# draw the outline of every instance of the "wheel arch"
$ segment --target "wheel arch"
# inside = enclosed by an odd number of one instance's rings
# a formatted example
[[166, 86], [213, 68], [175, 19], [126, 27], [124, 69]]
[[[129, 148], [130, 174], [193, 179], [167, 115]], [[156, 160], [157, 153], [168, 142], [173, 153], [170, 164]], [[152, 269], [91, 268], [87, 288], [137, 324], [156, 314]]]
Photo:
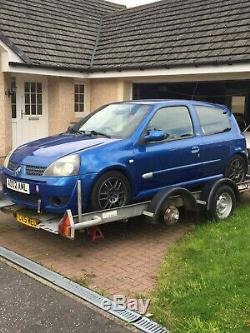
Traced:
[[[231, 156], [229, 161], [230, 161], [234, 158], [238, 156], [242, 157], [244, 160], [246, 164], [247, 167], [248, 165], [248, 158], [246, 154], [242, 151], [238, 151], [240, 152], [233, 152], [235, 153]], [[225, 170], [225, 172], [228, 165], [227, 163]]]
[[121, 165], [112, 165], [114, 166], [110, 166], [103, 169], [98, 173], [97, 172], [96, 176], [93, 181], [93, 185], [95, 184], [98, 179], [106, 173], [114, 171], [120, 172], [124, 176], [126, 177], [128, 181], [131, 188], [131, 192], [134, 193], [134, 189], [132, 176], [128, 170], [127, 170], [125, 166]]
[[231, 157], [233, 158], [238, 155], [244, 158], [246, 164], [248, 167], [248, 159], [246, 154], [241, 151], [236, 153]]
[[159, 218], [164, 204], [170, 197], [177, 196], [181, 196], [183, 201], [184, 201], [184, 206], [186, 210], [195, 212], [198, 209], [196, 200], [192, 193], [188, 190], [184, 188], [180, 187], [175, 188], [171, 187], [173, 188], [167, 188], [163, 189], [156, 194], [153, 198], [149, 205], [148, 211], [153, 214], [153, 216], [149, 218], [147, 218], [147, 222], [152, 223], [150, 224], [155, 224], [159, 223]]
[[230, 187], [234, 192], [236, 199], [237, 203], [240, 199], [240, 193], [236, 184], [231, 179], [225, 178], [220, 178], [222, 179], [218, 180], [215, 182], [208, 183], [203, 189], [202, 194], [202, 199], [207, 202], [207, 206], [206, 207], [207, 211], [210, 211], [212, 204], [213, 197], [220, 187], [225, 186], [225, 185]]
[[246, 154], [245, 155], [242, 151], [237, 154], [244, 158], [245, 161], [248, 168], [248, 158]]

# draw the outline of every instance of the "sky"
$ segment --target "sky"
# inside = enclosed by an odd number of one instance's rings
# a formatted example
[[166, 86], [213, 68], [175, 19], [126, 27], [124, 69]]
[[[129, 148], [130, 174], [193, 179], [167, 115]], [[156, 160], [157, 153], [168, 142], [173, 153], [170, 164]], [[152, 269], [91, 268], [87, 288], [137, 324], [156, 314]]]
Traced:
[[149, 3], [156, 2], [156, 0], [107, 0], [105, 1], [109, 1], [125, 5], [128, 7], [132, 7], [141, 5]]

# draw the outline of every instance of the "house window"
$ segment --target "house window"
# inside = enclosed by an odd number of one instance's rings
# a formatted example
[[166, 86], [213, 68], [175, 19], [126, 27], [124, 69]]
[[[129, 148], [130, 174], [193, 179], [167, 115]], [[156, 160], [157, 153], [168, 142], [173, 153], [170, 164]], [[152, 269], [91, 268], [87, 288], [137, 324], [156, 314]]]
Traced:
[[12, 78], [11, 81], [11, 92], [12, 90], [11, 101], [12, 117], [14, 119], [16, 119], [17, 115], [16, 108], [16, 82], [15, 78]]
[[82, 84], [75, 84], [74, 97], [74, 110], [76, 113], [83, 112], [84, 112], [84, 104], [85, 100], [84, 95], [84, 85]]
[[231, 104], [231, 108], [233, 112], [233, 113], [237, 113], [244, 114], [245, 113], [246, 97], [247, 96], [232, 96]]
[[42, 115], [42, 83], [38, 82], [25, 82], [25, 115]]

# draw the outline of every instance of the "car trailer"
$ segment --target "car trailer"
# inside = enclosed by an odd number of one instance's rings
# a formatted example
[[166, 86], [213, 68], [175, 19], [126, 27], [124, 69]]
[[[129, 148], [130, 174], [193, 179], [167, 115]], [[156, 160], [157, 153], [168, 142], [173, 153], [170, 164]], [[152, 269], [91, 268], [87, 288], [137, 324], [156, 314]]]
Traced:
[[101, 225], [140, 216], [145, 216], [146, 222], [153, 224], [164, 222], [169, 225], [178, 223], [180, 219], [180, 208], [184, 208], [185, 211], [197, 213], [201, 210], [206, 211], [210, 219], [217, 220], [222, 220], [230, 216], [235, 209], [241, 193], [250, 191], [250, 176], [243, 182], [236, 184], [231, 179], [222, 178], [218, 180], [209, 182], [199, 191], [192, 192], [182, 187], [174, 187], [172, 186], [164, 188], [155, 195], [152, 200], [133, 204], [122, 207], [86, 213], [82, 213], [82, 204], [81, 181], [79, 180], [77, 186], [77, 201], [78, 211], [77, 215], [73, 215], [71, 210], [67, 210], [63, 216], [59, 215], [49, 214], [41, 212], [41, 201], [38, 199], [37, 211], [25, 208], [18, 205], [5, 198], [2, 192], [0, 192], [0, 211], [13, 215], [18, 222], [31, 227], [44, 230], [54, 234], [60, 235], [72, 240], [75, 238], [76, 231], [82, 231], [87, 230], [93, 240], [104, 237], [99, 227]]

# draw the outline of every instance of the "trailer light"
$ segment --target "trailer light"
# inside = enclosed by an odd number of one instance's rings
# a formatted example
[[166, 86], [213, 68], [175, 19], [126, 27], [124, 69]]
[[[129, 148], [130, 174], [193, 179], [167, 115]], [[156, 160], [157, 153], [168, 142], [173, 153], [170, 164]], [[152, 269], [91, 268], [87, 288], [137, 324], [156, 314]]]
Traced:
[[71, 211], [72, 210], [67, 210], [63, 217], [58, 226], [58, 234], [62, 236], [73, 240], [75, 235], [75, 230], [73, 217]]

